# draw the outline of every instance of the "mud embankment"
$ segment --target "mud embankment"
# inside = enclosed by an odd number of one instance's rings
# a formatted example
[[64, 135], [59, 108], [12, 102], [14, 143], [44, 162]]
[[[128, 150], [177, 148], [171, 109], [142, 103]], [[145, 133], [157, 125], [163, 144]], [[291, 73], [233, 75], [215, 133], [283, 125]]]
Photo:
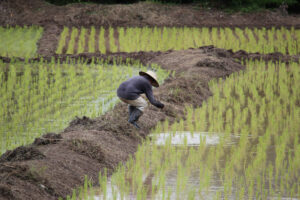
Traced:
[[145, 2], [125, 5], [121, 5], [81, 4], [70, 4], [63, 6], [57, 6], [50, 4], [43, 0], [0, 0], [0, 25], [43, 25], [53, 24], [63, 26], [127, 26], [193, 26], [205, 26], [250, 27], [272, 27], [270, 26], [300, 27], [299, 15], [287, 15], [282, 10], [276, 9], [272, 11], [261, 11], [250, 13], [236, 13], [230, 14], [223, 11], [216, 10], [209, 8], [204, 8], [197, 4], [189, 5], [175, 5]]
[[70, 194], [74, 188], [82, 185], [84, 181], [84, 175], [88, 175], [94, 184], [97, 184], [98, 172], [106, 167], [110, 175], [119, 162], [125, 162], [135, 151], [142, 138], [146, 137], [159, 121], [168, 119], [171, 123], [183, 117], [185, 105], [200, 106], [211, 94], [208, 87], [208, 81], [214, 78], [225, 77], [234, 72], [244, 68], [240, 63], [236, 62], [228, 51], [211, 47], [176, 51], [171, 51], [163, 53], [140, 53], [130, 54], [126, 56], [138, 59], [145, 64], [157, 63], [165, 69], [175, 71], [175, 76], [167, 79], [162, 86], [154, 91], [155, 96], [165, 104], [165, 108], [161, 110], [151, 105], [145, 111], [139, 122], [142, 130], [137, 130], [127, 122], [128, 117], [127, 106], [120, 103], [111, 111], [106, 114], [95, 119], [83, 118], [78, 118], [71, 122], [69, 127], [58, 135], [49, 133], [35, 140], [33, 144], [6, 152], [0, 159], [0, 199], [56, 199]]
[[[121, 52], [115, 53], [99, 54], [101, 53], [85, 53], [75, 54], [71, 55], [67, 54], [58, 55], [52, 52], [50, 53], [48, 52], [39, 57], [26, 59], [17, 57], [12, 58], [0, 56], [0, 60], [5, 63], [9, 63], [13, 61], [18, 61], [25, 62], [23, 61], [32, 62], [38, 62], [42, 60], [49, 62], [53, 61], [58, 62], [56, 61], [64, 62], [68, 60], [76, 63], [77, 61], [81, 62], [83, 60], [88, 64], [92, 62], [97, 58], [107, 61], [107, 63], [113, 63], [122, 64], [122, 62], [128, 62], [127, 58], [131, 58], [133, 60], [140, 60], [144, 64], [148, 63], [155, 57], [176, 52], [175, 50], [170, 50], [165, 52], [144, 52], [144, 51], [128, 53]], [[231, 50], [225, 50], [217, 53], [219, 57], [226, 57], [235, 59], [240, 60], [248, 59], [269, 61], [298, 62], [300, 61], [300, 55], [286, 55], [278, 52], [266, 54], [254, 53], [249, 53], [243, 50], [241, 50], [234, 52]], [[208, 51], [215, 48], [214, 46], [205, 46], [198, 48], [204, 51]], [[193, 49], [196, 51], [198, 49]]]

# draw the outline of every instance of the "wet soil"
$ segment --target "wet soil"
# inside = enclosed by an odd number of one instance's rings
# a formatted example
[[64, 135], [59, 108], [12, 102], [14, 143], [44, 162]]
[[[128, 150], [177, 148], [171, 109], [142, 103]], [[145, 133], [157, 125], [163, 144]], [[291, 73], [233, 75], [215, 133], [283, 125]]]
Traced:
[[[162, 55], [166, 53], [177, 52], [173, 50], [170, 50], [165, 52], [144, 52], [144, 51], [128, 53], [121, 52], [104, 54], [98, 53], [83, 53], [70, 55], [64, 54], [59, 55], [54, 53], [55, 52], [51, 53], [46, 56], [40, 56], [36, 58], [32, 58], [26, 59], [18, 57], [13, 58], [0, 56], [0, 60], [5, 63], [9, 63], [12, 61], [20, 61], [37, 62], [41, 60], [51, 62], [53, 59], [56, 63], [59, 59], [61, 61], [72, 60], [72, 62], [77, 62], [77, 60], [83, 60], [88, 64], [92, 62], [97, 58], [105, 60], [109, 63], [113, 63], [122, 64], [122, 62], [126, 62], [126, 58], [131, 58], [134, 60], [139, 60], [142, 64], [146, 64], [154, 57]], [[254, 60], [277, 61], [290, 62], [288, 61], [299, 62], [300, 60], [300, 55], [286, 55], [278, 52], [266, 54], [254, 53], [249, 53], [243, 50], [241, 50], [234, 52], [230, 50], [218, 51], [216, 53], [220, 57], [229, 58], [233, 58], [239, 60], [250, 59]], [[217, 63], [209, 63], [210, 58], [208, 58], [204, 61], [200, 61], [196, 64], [200, 67], [202, 63], [203, 64], [214, 66], [214, 64], [220, 65]], [[209, 51], [215, 48], [214, 46], [204, 46], [197, 48], [205, 51]]]
[[[159, 64], [164, 69], [175, 71], [175, 76], [167, 78], [161, 86], [154, 90], [154, 95], [166, 105], [162, 110], [150, 105], [146, 109], [143, 115], [138, 122], [142, 128], [138, 130], [128, 123], [128, 113], [126, 104], [120, 103], [111, 111], [95, 119], [84, 118], [77, 118], [61, 133], [57, 135], [51, 133], [36, 139], [34, 143], [25, 147], [18, 148], [3, 155], [0, 160], [0, 199], [56, 199], [60, 196], [65, 197], [76, 187], [82, 186], [85, 174], [89, 176], [92, 182], [96, 185], [99, 171], [106, 167], [110, 175], [119, 162], [124, 162], [135, 152], [138, 145], [151, 131], [159, 121], [168, 119], [171, 123], [183, 117], [185, 105], [201, 106], [202, 102], [212, 95], [208, 87], [208, 81], [214, 78], [225, 77], [236, 71], [244, 69], [241, 64], [231, 57], [232, 52], [210, 46], [197, 49], [192, 49], [179, 51], [121, 54], [124, 58], [128, 57], [139, 59], [146, 65], [153, 63]], [[87, 58], [91, 55], [84, 54]]]
[[63, 26], [117, 26], [207, 26], [237, 26], [241, 27], [262, 26], [266, 27], [275, 26], [291, 26], [300, 27], [299, 15], [285, 15], [279, 9], [272, 11], [263, 11], [251, 13], [237, 13], [231, 14], [221, 11], [208, 8], [203, 8], [198, 5], [165, 5], [157, 3], [143, 2], [133, 4], [123, 5], [79, 4], [70, 4], [63, 6], [56, 6], [48, 3], [42, 0], [2, 0], [0, 3], [0, 25], [32, 25], [32, 24], [45, 26], [43, 25], [53, 24]]

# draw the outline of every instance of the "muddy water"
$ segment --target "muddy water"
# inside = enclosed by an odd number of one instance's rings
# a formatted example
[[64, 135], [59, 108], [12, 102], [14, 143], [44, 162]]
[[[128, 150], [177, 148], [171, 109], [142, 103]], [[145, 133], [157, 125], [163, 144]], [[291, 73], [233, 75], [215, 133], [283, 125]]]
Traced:
[[[153, 134], [149, 135], [154, 139], [156, 145], [165, 145], [171, 138], [171, 144], [174, 145], [178, 146], [182, 145], [193, 146], [199, 146], [201, 142], [202, 143], [205, 143], [207, 145], [217, 145], [220, 141], [220, 137], [225, 134], [220, 133], [202, 132], [178, 132], [174, 133], [165, 133]], [[239, 136], [231, 136], [231, 137], [228, 141], [228, 138], [226, 142], [227, 145], [231, 145], [235, 143]]]
[[[240, 199], [239, 195], [240, 191], [239, 185], [235, 183], [230, 186], [230, 191], [228, 194], [228, 186], [224, 183], [224, 179], [218, 170], [212, 169], [206, 171], [207, 161], [201, 165], [198, 160], [196, 165], [192, 167], [189, 166], [187, 157], [191, 156], [190, 149], [197, 149], [204, 145], [206, 149], [212, 150], [218, 148], [218, 144], [222, 144], [224, 150], [236, 147], [240, 140], [240, 136], [235, 134], [229, 134], [206, 132], [178, 132], [174, 133], [159, 133], [149, 135], [152, 139], [150, 145], [156, 146], [159, 148], [163, 148], [169, 145], [173, 146], [176, 150], [181, 152], [181, 157], [176, 156], [180, 164], [176, 167], [167, 167], [161, 173], [157, 173], [157, 170], [161, 170], [150, 167], [150, 170], [144, 170], [142, 178], [143, 188], [145, 189], [145, 193], [142, 197], [135, 193], [129, 192], [125, 196], [117, 186], [112, 184], [110, 180], [108, 180], [106, 196], [99, 193], [92, 197], [97, 200], [106, 199], [158, 199], [203, 199], [207, 200], [218, 199]], [[273, 195], [268, 196], [269, 199], [298, 199], [286, 197], [279, 191], [274, 190]], [[220, 158], [220, 165], [225, 167], [226, 163]], [[263, 189], [267, 191], [269, 186], [266, 183]], [[171, 161], [167, 159], [161, 163], [163, 164], [167, 163]], [[243, 197], [247, 199], [249, 198], [246, 193]], [[94, 194], [97, 194], [97, 190], [100, 188], [96, 188]], [[191, 154], [197, 155], [198, 151]], [[209, 179], [205, 174], [210, 174]], [[253, 138], [250, 134], [248, 137]], [[222, 196], [227, 193], [226, 197]], [[214, 156], [212, 154], [207, 155]], [[162, 170], [164, 166], [161, 166]]]
[[[147, 173], [143, 174], [143, 185], [146, 190], [146, 199], [190, 199], [188, 198], [197, 199], [214, 199], [216, 196], [216, 192], [223, 192], [224, 190], [221, 179], [217, 174], [213, 174], [210, 182], [210, 186], [204, 190], [200, 191], [198, 189], [202, 187], [201, 182], [206, 180], [202, 180], [199, 177], [200, 170], [196, 168], [186, 174], [184, 189], [178, 182], [178, 169], [176, 168], [166, 172], [163, 186], [159, 186], [159, 182], [160, 176], [155, 176], [154, 170], [149, 170]], [[176, 146], [177, 151], [188, 153], [189, 148], [197, 148], [200, 144], [204, 144], [209, 148], [213, 148], [224, 138], [224, 134], [220, 133], [200, 132], [177, 132], [175, 133], [165, 133], [151, 134], [152, 141], [152, 145], [163, 146], [170, 142], [172, 146]], [[108, 180], [106, 197], [102, 194], [95, 195], [93, 198], [96, 200], [107, 199], [139, 199], [136, 194], [130, 193], [126, 196], [122, 196], [117, 186], [112, 185], [111, 181]], [[224, 144], [228, 146], [234, 145], [238, 142], [239, 136], [231, 136], [226, 139]], [[152, 194], [152, 187], [160, 188]], [[95, 187], [96, 194], [99, 189]]]
[[[130, 66], [122, 65], [118, 66], [105, 64], [89, 65], [64, 64], [50, 65], [42, 62], [38, 63], [26, 64], [20, 62], [12, 64], [0, 64], [0, 91], [5, 92], [5, 96], [0, 96], [0, 106], [5, 109], [0, 109], [0, 156], [7, 150], [30, 143], [37, 137], [44, 133], [61, 131], [76, 116], [80, 117], [85, 116], [93, 118], [103, 114], [112, 108], [119, 101], [116, 95], [115, 91], [119, 84], [130, 77], [138, 74], [139, 66]], [[121, 74], [116, 81], [112, 81], [117, 72]]]
[[[192, 177], [189, 177], [186, 188], [188, 188], [192, 190], [183, 191], [180, 193], [176, 193], [177, 187], [177, 173], [175, 169], [167, 174], [166, 179], [165, 185], [165, 189], [159, 191], [153, 196], [148, 192], [146, 199], [158, 199], [156, 200], [165, 199], [188, 199], [191, 192], [194, 188], [196, 190], [200, 185], [200, 179], [197, 178], [199, 173], [200, 172], [196, 170], [191, 173]], [[116, 186], [112, 186], [110, 179], [107, 185], [107, 193], [105, 198], [103, 194], [99, 194], [92, 197], [95, 200], [111, 199], [115, 199], [119, 200], [124, 199], [129, 200], [134, 199], [138, 199], [136, 195], [132, 193], [122, 198], [120, 192]], [[221, 181], [217, 176], [212, 179], [211, 185], [207, 190], [201, 192], [201, 194], [195, 194], [194, 199], [214, 199], [216, 193], [224, 190], [221, 184]], [[156, 181], [160, 177], [154, 177], [151, 173], [143, 177], [145, 185], [148, 190], [152, 190], [151, 189], [152, 182]], [[99, 189], [94, 187], [94, 191], [98, 194]]]

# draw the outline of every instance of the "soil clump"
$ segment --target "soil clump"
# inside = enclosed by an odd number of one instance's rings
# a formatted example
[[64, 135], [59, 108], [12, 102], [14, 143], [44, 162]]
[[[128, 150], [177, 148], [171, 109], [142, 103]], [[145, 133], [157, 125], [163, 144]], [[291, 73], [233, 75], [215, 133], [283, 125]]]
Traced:
[[33, 143], [35, 145], [41, 145], [54, 144], [60, 141], [61, 139], [62, 141], [62, 136], [60, 134], [52, 133], [48, 133], [46, 134], [45, 134], [41, 137], [40, 138], [36, 138]]
[[[201, 106], [202, 102], [212, 95], [208, 86], [208, 81], [214, 78], [224, 78], [234, 72], [244, 69], [242, 65], [230, 56], [232, 52], [212, 47], [178, 51], [139, 53], [128, 54], [127, 56], [136, 59], [140, 59], [142, 63], [149, 65], [153, 63], [159, 64], [164, 69], [174, 71], [174, 76], [167, 78], [161, 86], [154, 90], [154, 95], [165, 104], [165, 108], [161, 110], [153, 106], [148, 106], [139, 121], [140, 130], [135, 129], [132, 125], [127, 122], [128, 118], [127, 106], [120, 102], [113, 110], [95, 119], [90, 119], [86, 117], [78, 118], [71, 122], [69, 127], [58, 135], [49, 133], [39, 138], [32, 144], [22, 148], [31, 148], [43, 155], [42, 159], [29, 158], [22, 154], [18, 154], [18, 159], [13, 159], [9, 156], [2, 156], [0, 164], [0, 199], [56, 199], [71, 194], [73, 189], [83, 185], [85, 174], [89, 177], [94, 185], [98, 185], [98, 172], [107, 168], [110, 175], [118, 164], [126, 161], [136, 150], [138, 145], [151, 131], [157, 123], [168, 119], [171, 123], [182, 118], [185, 112], [185, 105], [189, 105], [194, 107]], [[215, 63], [221, 63], [216, 68]], [[120, 54], [126, 58], [125, 53]], [[22, 155], [26, 158], [22, 160]]]
[[27, 147], [21, 146], [11, 151], [10, 150], [3, 154], [0, 158], [0, 162], [9, 161], [23, 161], [27, 160], [42, 159], [46, 157], [39, 151], [39, 150], [34, 147]]

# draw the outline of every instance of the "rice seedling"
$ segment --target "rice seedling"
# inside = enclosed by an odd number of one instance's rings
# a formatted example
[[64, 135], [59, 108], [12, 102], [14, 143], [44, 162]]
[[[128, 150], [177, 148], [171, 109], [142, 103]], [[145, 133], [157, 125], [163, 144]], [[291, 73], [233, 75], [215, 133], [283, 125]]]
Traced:
[[74, 49], [75, 45], [76, 38], [78, 37], [78, 29], [73, 27], [72, 30], [70, 38], [68, 45], [68, 47], [66, 53], [67, 54], [74, 54], [76, 49]]
[[[147, 139], [139, 146], [134, 159], [130, 158], [126, 165], [121, 165], [111, 177], [112, 183], [121, 199], [135, 198], [144, 199], [146, 194], [149, 199], [247, 199], [300, 198], [299, 184], [300, 154], [299, 135], [300, 127], [299, 123], [300, 109], [299, 105], [300, 91], [297, 85], [300, 80], [300, 71], [298, 63], [291, 62], [287, 63], [281, 62], [274, 63], [270, 62], [249, 60], [245, 62], [247, 69], [243, 72], [230, 75], [226, 80], [214, 80], [210, 82], [210, 87], [214, 94], [201, 108], [186, 108], [186, 121], [182, 121], [171, 124], [167, 122], [159, 123], [153, 132], [158, 133], [169, 131], [188, 131], [192, 128], [194, 132], [206, 130], [213, 132], [218, 132], [220, 139], [219, 143], [211, 146], [205, 144], [205, 138], [201, 138], [202, 141], [198, 147], [176, 146], [171, 145], [172, 134], [169, 136], [164, 146], [159, 146]], [[145, 182], [143, 177], [153, 177], [149, 180]], [[231, 137], [235, 138], [235, 143], [229, 142]]]
[[58, 45], [56, 52], [56, 54], [62, 54], [63, 52], [63, 48], [65, 47], [66, 43], [66, 39], [69, 33], [69, 29], [68, 27], [64, 27], [63, 31], [62, 31]]
[[109, 39], [110, 37], [109, 42], [109, 51], [113, 53], [118, 51], [118, 48], [116, 44], [115, 33], [115, 29], [114, 29], [110, 27], [108, 30], [109, 32]]
[[88, 42], [89, 42], [88, 45], [88, 52], [93, 53], [95, 52], [95, 43], [96, 45], [95, 41], [96, 31], [95, 27], [91, 27], [91, 29]]
[[28, 26], [20, 27], [18, 26], [14, 27], [10, 27], [6, 26], [8, 27], [0, 27], [0, 54], [1, 56], [12, 57], [25, 57], [23, 58], [36, 57], [37, 55], [37, 43], [38, 41], [41, 37], [43, 33], [43, 28], [41, 27], [34, 26], [26, 27]]
[[106, 42], [105, 37], [105, 30], [102, 26], [99, 31], [99, 47], [98, 51], [103, 54], [107, 53], [106, 52], [106, 45], [105, 40]]
[[[19, 146], [31, 143], [37, 137], [46, 132], [56, 132], [61, 130], [66, 127], [71, 120], [76, 116], [80, 117], [84, 115], [92, 118], [101, 115], [113, 107], [118, 101], [115, 90], [121, 82], [138, 73], [139, 70], [146, 68], [136, 61], [134, 65], [126, 64], [119, 66], [100, 61], [88, 65], [84, 61], [76, 60], [70, 60], [62, 63], [48, 62], [41, 61], [33, 63], [15, 62], [10, 64], [0, 63], [0, 105], [2, 109], [0, 111], [0, 120], [1, 154], [7, 150], [15, 148]], [[151, 66], [159, 75], [161, 83], [169, 74], [161, 69], [156, 64]]]
[[85, 42], [86, 30], [85, 28], [81, 28], [79, 38], [78, 44], [77, 53], [78, 54], [85, 52]]
[[[300, 53], [300, 47], [299, 30], [294, 28], [287, 29], [283, 27], [279, 28], [274, 27], [269, 29], [263, 28], [244, 28], [246, 29], [236, 28], [232, 29], [227, 27], [223, 28], [216, 27], [208, 28], [205, 27], [201, 28], [185, 27], [181, 28], [171, 27], [156, 27], [152, 28], [148, 27], [138, 28], [121, 28], [123, 27], [115, 28], [110, 27], [106, 30], [102, 27], [99, 31], [98, 41], [96, 41], [95, 33], [95, 29], [93, 26], [90, 30], [89, 41], [89, 47], [88, 52], [94, 52], [93, 45], [91, 44], [98, 43], [99, 45], [99, 49], [95, 49], [95, 52], [106, 53], [106, 45], [108, 45], [110, 52], [126, 52], [149, 51], [166, 51], [171, 49], [178, 50], [192, 48], [196, 48], [207, 45], [213, 45], [220, 48], [231, 49], [234, 51], [244, 50], [251, 53], [257, 52], [266, 54], [268, 53], [279, 52], [284, 54], [295, 55]], [[75, 41], [76, 33], [72, 31], [74, 37], [71, 36], [68, 46], [72, 51]], [[60, 52], [61, 46], [65, 39], [65, 34], [63, 30], [57, 51]], [[86, 32], [85, 28], [81, 28], [81, 32]], [[78, 46], [78, 49], [81, 45], [79, 39]], [[107, 36], [104, 35], [107, 30]]]

